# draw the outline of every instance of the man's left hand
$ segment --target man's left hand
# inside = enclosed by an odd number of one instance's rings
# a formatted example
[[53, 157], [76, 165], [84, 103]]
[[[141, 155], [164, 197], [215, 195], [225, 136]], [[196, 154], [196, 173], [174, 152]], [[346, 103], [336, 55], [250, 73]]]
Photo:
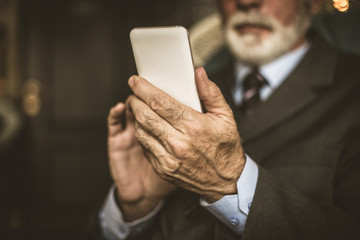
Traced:
[[210, 202], [216, 201], [226, 195], [237, 193], [236, 184], [245, 164], [245, 158], [237, 128], [232, 111], [226, 102], [220, 90], [213, 82], [209, 80], [204, 69], [199, 67], [195, 74], [197, 88], [199, 96], [202, 101], [207, 112], [202, 114], [180, 103], [151, 84], [141, 77], [134, 76], [129, 79], [129, 85], [135, 94], [128, 98], [127, 104], [133, 111], [136, 121], [136, 138], [143, 147], [146, 155], [159, 176], [179, 186], [202, 195]]

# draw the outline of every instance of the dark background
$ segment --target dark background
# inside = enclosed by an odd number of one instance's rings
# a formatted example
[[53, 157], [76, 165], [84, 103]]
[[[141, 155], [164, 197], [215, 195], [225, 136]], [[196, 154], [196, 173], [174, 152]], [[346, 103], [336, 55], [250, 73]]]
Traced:
[[[140, 26], [181, 25], [189, 27], [212, 10], [213, 3], [202, 7], [206, 0], [16, 0], [16, 9], [10, 13], [16, 16], [16, 67], [0, 61], [0, 68], [13, 69], [19, 76], [15, 79], [7, 78], [3, 69], [3, 83], [7, 83], [8, 94], [3, 90], [3, 95], [8, 95], [17, 103], [24, 120], [21, 133], [9, 150], [0, 156], [0, 239], [82, 239], [92, 216], [102, 202], [111, 184], [106, 156], [106, 118], [109, 108], [119, 101], [124, 100], [130, 92], [126, 84], [129, 76], [136, 73], [128, 36], [130, 29]], [[318, 18], [316, 25], [333, 44], [353, 52], [360, 52], [359, 10], [356, 8], [345, 14], [333, 13]], [[23, 88], [27, 83], [36, 83], [40, 90], [36, 92], [41, 106], [40, 112], [30, 117], [21, 109], [29, 90]], [[0, 0], [0, 15], [13, 0]], [[9, 43], [0, 43], [4, 46], [2, 53], [0, 48], [0, 60], [6, 53]], [[0, 28], [6, 29], [7, 25], [0, 22]]]

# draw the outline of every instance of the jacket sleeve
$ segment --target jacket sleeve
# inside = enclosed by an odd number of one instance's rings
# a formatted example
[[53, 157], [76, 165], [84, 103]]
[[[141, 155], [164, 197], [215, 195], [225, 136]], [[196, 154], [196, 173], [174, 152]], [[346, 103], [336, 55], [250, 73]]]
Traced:
[[[344, 146], [340, 154], [341, 156], [333, 172], [331, 189], [329, 193], [331, 201], [327, 201], [317, 200], [308, 196], [290, 183], [278, 177], [269, 169], [259, 166], [259, 175], [254, 197], [245, 227], [244, 233], [241, 239], [245, 240], [249, 239], [253, 240], [262, 239], [311, 239], [322, 240], [341, 239], [348, 240], [360, 239], [360, 148], [359, 131], [352, 131], [351, 136], [347, 136], [348, 141]], [[223, 235], [230, 230], [223, 227], [219, 226]], [[234, 236], [227, 239], [240, 239]], [[315, 171], [309, 167], [308, 171]]]
[[[332, 202], [321, 202], [308, 197], [300, 191], [273, 175], [266, 169], [259, 167], [259, 179], [252, 206], [245, 228], [243, 239], [325, 239], [360, 239], [360, 226], [359, 222], [360, 216], [360, 152], [359, 153], [360, 140], [354, 141], [360, 137], [350, 136], [350, 140], [342, 152], [341, 160], [338, 161], [333, 178], [332, 196]], [[353, 136], [359, 132], [352, 132]]]

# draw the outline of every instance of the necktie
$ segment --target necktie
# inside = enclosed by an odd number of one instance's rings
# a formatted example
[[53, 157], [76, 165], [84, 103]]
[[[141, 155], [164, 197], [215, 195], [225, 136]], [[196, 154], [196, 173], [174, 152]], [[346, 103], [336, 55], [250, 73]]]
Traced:
[[240, 111], [243, 116], [247, 117], [251, 115], [260, 102], [260, 90], [267, 82], [263, 76], [255, 69], [252, 73], [251, 73], [244, 79], [243, 86], [243, 92], [242, 103], [240, 107]]

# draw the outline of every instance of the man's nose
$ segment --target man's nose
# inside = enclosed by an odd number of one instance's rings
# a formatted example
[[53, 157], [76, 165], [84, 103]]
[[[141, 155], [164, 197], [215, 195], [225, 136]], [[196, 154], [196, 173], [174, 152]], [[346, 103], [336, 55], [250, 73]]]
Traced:
[[260, 8], [263, 0], [236, 0], [236, 8], [239, 10], [243, 11], [247, 11], [256, 10]]

